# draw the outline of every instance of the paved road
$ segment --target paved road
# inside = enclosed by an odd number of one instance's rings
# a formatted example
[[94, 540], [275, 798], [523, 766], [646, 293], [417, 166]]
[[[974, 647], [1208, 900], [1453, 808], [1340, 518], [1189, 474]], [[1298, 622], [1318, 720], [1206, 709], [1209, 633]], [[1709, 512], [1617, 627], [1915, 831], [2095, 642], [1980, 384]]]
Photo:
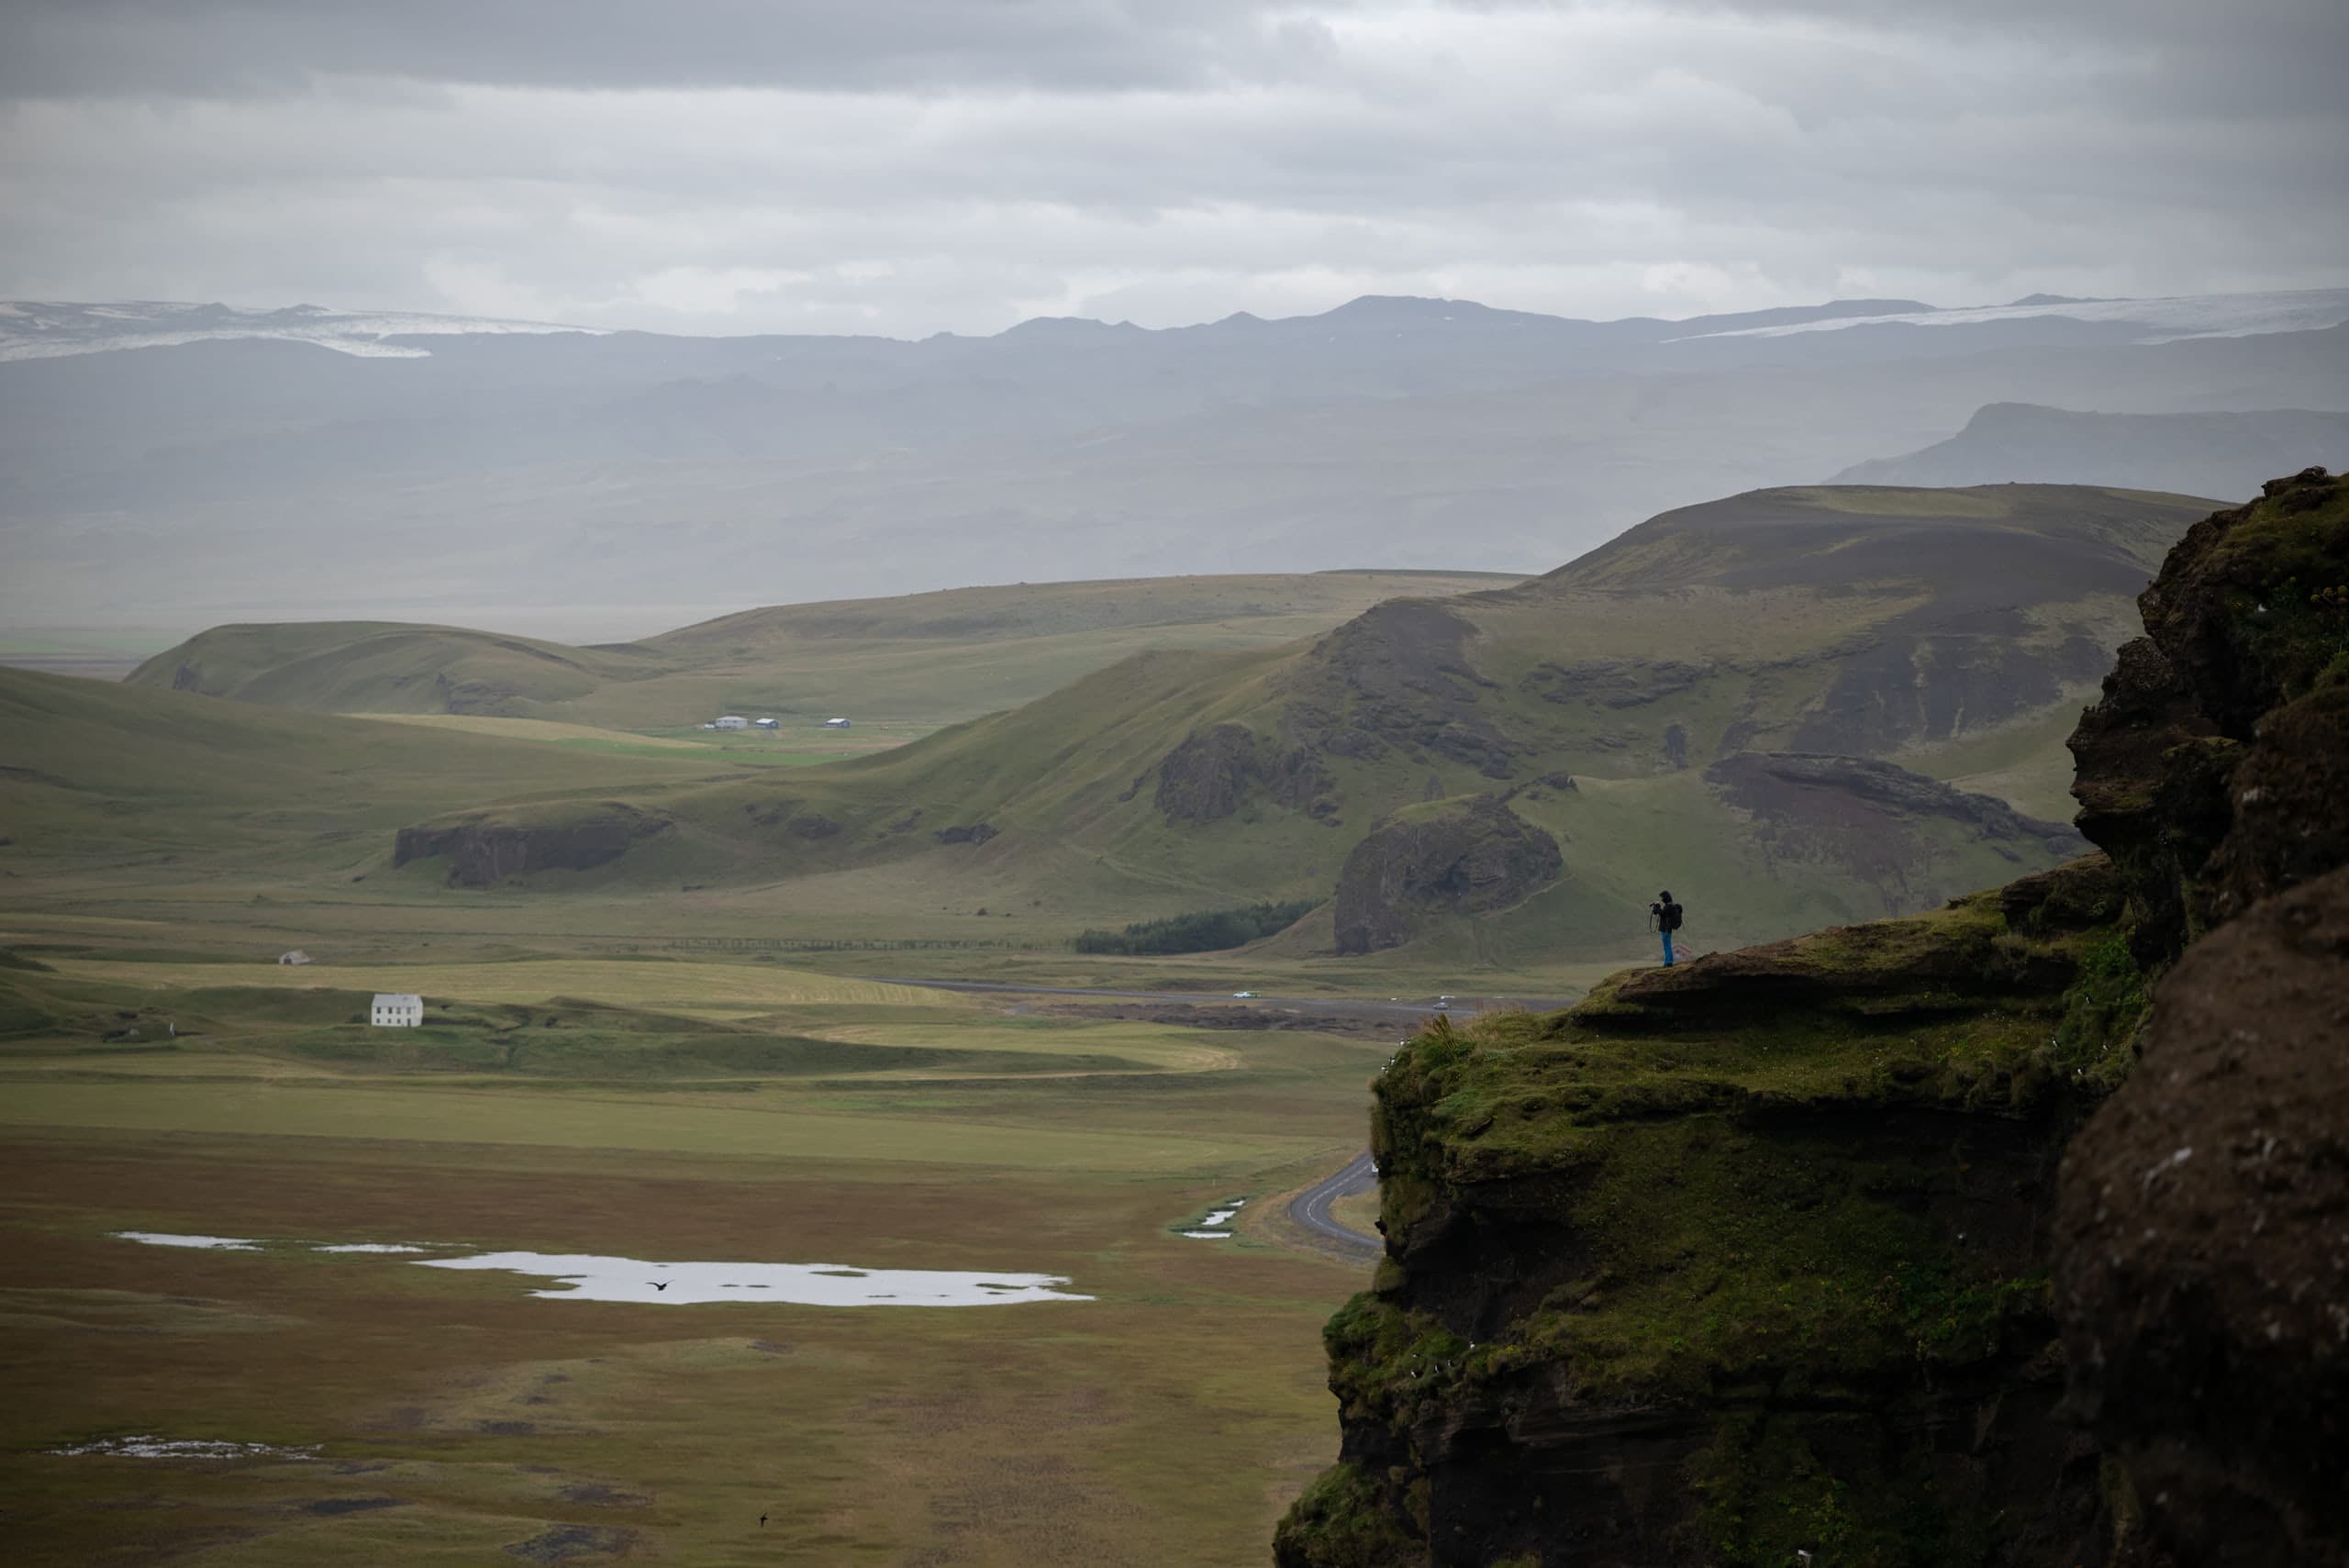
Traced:
[[[1334, 1174], [1296, 1196], [1287, 1207], [1292, 1218], [1317, 1236], [1367, 1262], [1384, 1255], [1384, 1240], [1340, 1223], [1330, 1212], [1335, 1199], [1371, 1190], [1377, 1184], [1373, 1155], [1365, 1151]], [[898, 980], [890, 983], [967, 993], [1019, 994], [1170, 1003], [1229, 1003], [1241, 999], [1224, 994], [1137, 991], [931, 979]], [[1334, 1015], [1382, 1014], [1419, 1018], [1435, 1010], [1431, 1001], [1382, 1001], [1355, 997], [1304, 997], [1252, 996], [1243, 1000], [1266, 1006]], [[1453, 1010], [1467, 1014], [1486, 1006], [1524, 1006], [1535, 1010], [1550, 1010], [1565, 1005], [1558, 1001], [1454, 997]]]
[[1339, 1222], [1330, 1211], [1335, 1199], [1373, 1189], [1376, 1184], [1376, 1170], [1371, 1153], [1364, 1151], [1339, 1172], [1295, 1197], [1287, 1207], [1290, 1217], [1313, 1233], [1370, 1261], [1383, 1254], [1385, 1243], [1376, 1236], [1353, 1229]]

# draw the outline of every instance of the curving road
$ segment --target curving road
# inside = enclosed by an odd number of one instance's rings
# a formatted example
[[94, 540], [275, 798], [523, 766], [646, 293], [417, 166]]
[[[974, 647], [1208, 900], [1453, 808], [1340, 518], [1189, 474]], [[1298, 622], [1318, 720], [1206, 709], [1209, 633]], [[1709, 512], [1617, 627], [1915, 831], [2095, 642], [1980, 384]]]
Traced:
[[1338, 1221], [1330, 1210], [1335, 1199], [1373, 1189], [1376, 1184], [1376, 1171], [1372, 1154], [1366, 1151], [1337, 1173], [1298, 1195], [1287, 1207], [1290, 1218], [1319, 1237], [1369, 1262], [1384, 1253], [1384, 1242], [1379, 1237], [1353, 1229]]

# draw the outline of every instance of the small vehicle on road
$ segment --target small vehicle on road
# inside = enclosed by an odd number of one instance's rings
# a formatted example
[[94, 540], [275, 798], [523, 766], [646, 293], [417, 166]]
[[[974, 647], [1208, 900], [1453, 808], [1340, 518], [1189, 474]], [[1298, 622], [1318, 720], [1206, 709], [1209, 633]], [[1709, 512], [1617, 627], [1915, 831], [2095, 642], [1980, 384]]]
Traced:
[[1232, 994], [1233, 999], [1254, 999], [1258, 997], [1259, 994], [1252, 990], [1242, 990]]

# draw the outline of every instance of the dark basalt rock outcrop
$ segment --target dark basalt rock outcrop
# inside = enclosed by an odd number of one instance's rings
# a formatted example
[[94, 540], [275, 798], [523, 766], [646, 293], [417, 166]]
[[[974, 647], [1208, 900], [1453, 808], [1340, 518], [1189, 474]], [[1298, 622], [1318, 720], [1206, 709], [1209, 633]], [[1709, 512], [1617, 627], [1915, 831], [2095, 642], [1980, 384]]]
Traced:
[[2172, 961], [2201, 932], [2260, 899], [2339, 863], [2349, 840], [2342, 783], [2349, 766], [2342, 743], [2349, 718], [2349, 479], [2313, 469], [2267, 484], [2261, 500], [2211, 516], [2190, 529], [2140, 599], [2147, 637], [2130, 643], [2073, 739], [2081, 831], [2112, 855], [2130, 881], [2137, 962], [2152, 971]]
[[1593, 660], [1569, 666], [1546, 663], [1536, 666], [1521, 682], [1523, 688], [1546, 701], [1564, 705], [1589, 702], [1613, 709], [1636, 708], [1687, 691], [1711, 672], [1709, 667], [1668, 660], [1647, 662]]
[[1323, 639], [1290, 681], [1284, 742], [1311, 753], [1369, 760], [1397, 750], [1420, 762], [1441, 759], [1469, 765], [1489, 779], [1508, 779], [1521, 746], [1482, 710], [1483, 697], [1496, 684], [1476, 669], [1468, 649], [1475, 627], [1445, 606], [1431, 601], [1395, 600], [1375, 606]]
[[2157, 989], [2142, 1065], [2071, 1147], [2065, 1164], [2056, 1280], [2079, 1405], [2096, 1436], [2128, 1464], [2157, 1529], [2183, 1563], [2337, 1568], [2349, 1562], [2349, 871], [2339, 871], [2257, 906], [2191, 949]]
[[1832, 755], [1744, 752], [1716, 762], [1702, 776], [1730, 805], [1749, 815], [1755, 836], [1779, 861], [1840, 862], [1880, 890], [1886, 914], [1910, 913], [1939, 900], [1930, 890], [1946, 884], [1946, 873], [1936, 874], [1936, 841], [1926, 827], [1940, 820], [2016, 862], [2043, 855], [2074, 856], [2089, 847], [2075, 829], [2065, 824], [2027, 817], [1996, 797], [1971, 794], [1887, 762]]
[[1328, 817], [1336, 808], [1325, 796], [1333, 781], [1310, 750], [1298, 746], [1283, 751], [1266, 743], [1245, 726], [1227, 723], [1190, 733], [1160, 762], [1155, 804], [1169, 823], [1204, 823], [1233, 816], [1258, 788], [1278, 806], [1305, 808], [1318, 817]]
[[935, 841], [941, 845], [982, 845], [999, 836], [999, 829], [987, 822], [952, 826], [937, 830], [932, 836]]
[[1225, 723], [1187, 735], [1160, 763], [1155, 805], [1169, 822], [1204, 823], [1233, 816], [1260, 775], [1255, 733], [1241, 725]]
[[[1374, 1085], [1386, 1261], [1324, 1333], [1342, 1423], [1338, 1463], [1300, 1497], [1275, 1538], [1282, 1568], [1448, 1565], [1882, 1564], [2184, 1568], [2203, 1562], [2343, 1563], [2349, 1387], [2349, 794], [2344, 792], [2349, 588], [2349, 501], [2338, 481], [2303, 475], [2193, 530], [2143, 598], [2148, 637], [2129, 646], [2075, 739], [2082, 830], [2107, 851], [1917, 917], [1841, 929], [1608, 981], [1568, 1013], [1437, 1022], [1401, 1051]], [[1764, 758], [1739, 783], [1800, 787], [1809, 761]], [[1894, 772], [1842, 781], [1934, 809]], [[2048, 826], [2019, 818], [1983, 828], [2032, 837]]]
[[1733, 797], [1764, 798], [1770, 784], [1832, 791], [1856, 800], [1916, 816], [1944, 817], [1973, 828], [1986, 838], [2009, 840], [2055, 840], [2046, 847], [2056, 852], [2081, 853], [2087, 846], [2071, 825], [2027, 817], [1997, 797], [1960, 791], [1937, 780], [1884, 762], [1833, 755], [1749, 752], [1716, 762], [1705, 772], [1708, 781], [1731, 789]]
[[1440, 811], [1377, 825], [1350, 853], [1340, 873], [1334, 906], [1337, 952], [1359, 954], [1397, 946], [1410, 940], [1431, 910], [1474, 913], [1507, 907], [1553, 882], [1564, 868], [1563, 853], [1553, 835], [1524, 821], [1497, 798], [1487, 794]]
[[2146, 1013], [2143, 1061], [2076, 1140], [2066, 1160], [2057, 1297], [2071, 1349], [2072, 1401], [2132, 1477], [2153, 1534], [2185, 1563], [2349, 1563], [2349, 483], [2314, 469], [2266, 485], [2262, 500], [2197, 524], [2142, 599], [2147, 628], [2076, 738], [2085, 829], [2114, 847], [2138, 920], [2132, 950], [2149, 980], [2174, 962]]
[[673, 825], [665, 818], [620, 803], [606, 803], [591, 817], [559, 824], [502, 823], [481, 818], [402, 828], [395, 836], [394, 867], [440, 856], [447, 860], [449, 886], [486, 887], [515, 878], [549, 871], [585, 871], [616, 861], [638, 841], [668, 831]]

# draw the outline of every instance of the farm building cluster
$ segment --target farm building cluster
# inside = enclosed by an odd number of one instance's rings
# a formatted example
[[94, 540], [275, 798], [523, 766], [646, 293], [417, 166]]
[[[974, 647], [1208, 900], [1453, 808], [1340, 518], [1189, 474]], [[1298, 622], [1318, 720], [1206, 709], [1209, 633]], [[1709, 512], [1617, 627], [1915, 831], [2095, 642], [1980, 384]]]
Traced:
[[[702, 724], [702, 729], [718, 731], [739, 731], [750, 729], [778, 730], [781, 723], [776, 717], [763, 717], [752, 719], [738, 715], [726, 715]], [[822, 727], [830, 729], [847, 729], [852, 727], [851, 718], [836, 717], [823, 720]]]

